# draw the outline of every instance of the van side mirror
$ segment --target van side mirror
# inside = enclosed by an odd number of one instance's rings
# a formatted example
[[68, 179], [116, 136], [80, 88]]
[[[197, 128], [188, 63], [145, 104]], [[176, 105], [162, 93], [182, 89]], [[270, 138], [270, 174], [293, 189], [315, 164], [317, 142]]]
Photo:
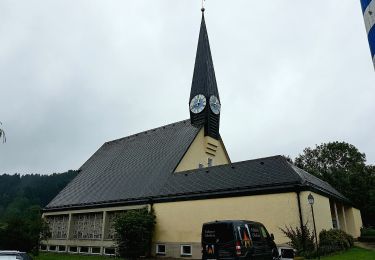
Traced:
[[270, 235], [271, 240], [274, 240], [274, 234], [272, 232]]

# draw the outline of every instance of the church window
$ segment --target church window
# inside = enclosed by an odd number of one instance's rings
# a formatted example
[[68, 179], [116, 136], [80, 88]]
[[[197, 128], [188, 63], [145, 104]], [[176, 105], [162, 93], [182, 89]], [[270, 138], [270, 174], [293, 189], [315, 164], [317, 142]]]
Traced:
[[89, 248], [87, 247], [80, 247], [79, 252], [82, 253], [88, 253], [89, 252]]
[[73, 239], [81, 239], [98, 240], [102, 238], [103, 215], [102, 211], [96, 213], [81, 214], [77, 214], [73, 215], [72, 220], [72, 233]]
[[115, 248], [105, 248], [104, 250], [104, 254], [107, 255], [115, 255]]
[[126, 211], [116, 211], [114, 212], [108, 212], [107, 219], [108, 231], [106, 232], [105, 239], [115, 240], [115, 234], [116, 233], [115, 229], [114, 224], [116, 220], [116, 218], [123, 214]]
[[190, 245], [181, 245], [181, 256], [191, 256], [192, 254], [192, 246]]
[[165, 255], [166, 253], [166, 245], [164, 244], [157, 244], [156, 247], [156, 253], [159, 255]]
[[69, 252], [76, 253], [78, 250], [76, 246], [70, 246], [69, 248]]
[[67, 237], [67, 232], [69, 219], [69, 215], [58, 215], [56, 216], [48, 216], [46, 217], [46, 221], [48, 224], [51, 234], [51, 238], [54, 239], [66, 239]]
[[91, 249], [91, 253], [94, 254], [100, 254], [100, 251], [101, 253], [100, 247], [92, 247]]

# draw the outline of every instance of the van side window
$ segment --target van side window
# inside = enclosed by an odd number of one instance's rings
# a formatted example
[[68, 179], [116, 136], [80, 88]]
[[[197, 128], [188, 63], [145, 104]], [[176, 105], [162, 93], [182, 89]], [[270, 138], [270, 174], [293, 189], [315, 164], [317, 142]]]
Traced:
[[262, 239], [261, 234], [261, 232], [258, 226], [253, 225], [249, 225], [251, 238], [254, 241], [260, 241]]
[[242, 235], [241, 227], [239, 226], [238, 225], [237, 229], [240, 241], [241, 240], [242, 241], [243, 240]]
[[264, 226], [260, 225], [260, 230], [263, 238], [268, 238], [269, 236], [268, 232], [267, 231]]
[[251, 238], [249, 233], [247, 225], [243, 226], [238, 226], [237, 229], [239, 234], [239, 238], [244, 246], [246, 247], [250, 247], [252, 244]]
[[224, 223], [220, 223], [218, 224], [213, 224], [205, 225], [203, 226], [202, 235], [202, 239], [203, 239], [205, 243], [218, 243], [216, 242], [223, 243], [227, 243], [234, 240], [235, 238], [233, 237], [234, 233], [233, 226], [232, 224]]

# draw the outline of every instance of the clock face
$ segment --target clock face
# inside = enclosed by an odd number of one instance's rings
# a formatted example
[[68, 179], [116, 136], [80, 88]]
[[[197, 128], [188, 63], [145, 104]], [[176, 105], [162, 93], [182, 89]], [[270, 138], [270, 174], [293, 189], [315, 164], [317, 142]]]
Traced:
[[210, 106], [211, 109], [214, 114], [218, 114], [220, 113], [221, 105], [219, 100], [216, 96], [212, 95], [210, 98], [209, 102]]
[[200, 94], [198, 94], [191, 100], [190, 105], [190, 109], [192, 113], [197, 114], [203, 111], [206, 105], [206, 99], [204, 95]]

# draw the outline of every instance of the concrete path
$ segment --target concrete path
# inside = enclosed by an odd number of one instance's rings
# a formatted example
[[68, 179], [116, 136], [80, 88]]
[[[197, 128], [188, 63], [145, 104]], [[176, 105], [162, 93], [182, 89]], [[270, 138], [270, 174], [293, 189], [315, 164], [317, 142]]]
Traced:
[[375, 242], [360, 242], [358, 241], [354, 243], [355, 246], [360, 247], [366, 249], [372, 250], [375, 251]]

